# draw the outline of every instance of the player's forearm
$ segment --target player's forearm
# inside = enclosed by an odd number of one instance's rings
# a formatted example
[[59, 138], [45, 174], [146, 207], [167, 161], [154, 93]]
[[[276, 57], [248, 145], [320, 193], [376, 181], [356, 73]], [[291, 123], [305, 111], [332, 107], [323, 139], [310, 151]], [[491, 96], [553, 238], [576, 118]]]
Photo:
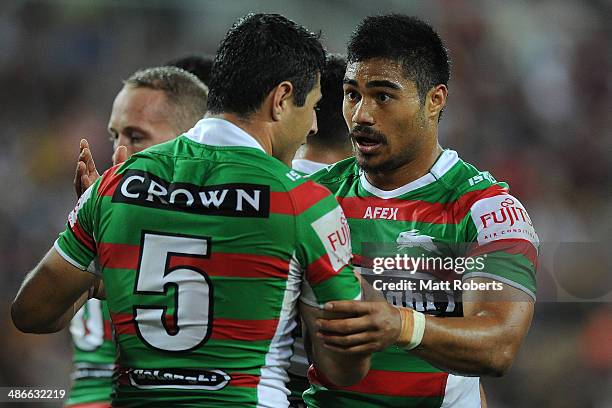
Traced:
[[354, 355], [348, 356], [344, 354], [335, 353], [326, 349], [322, 345], [318, 345], [317, 350], [313, 350], [313, 355], [314, 363], [318, 370], [323, 373], [329, 381], [339, 386], [349, 386], [357, 383], [363, 379], [367, 373], [370, 367], [370, 360], [371, 354]]
[[440, 318], [427, 316], [425, 332], [420, 346], [412, 352], [434, 365], [447, 371], [453, 372], [464, 375], [493, 376], [503, 376], [511, 366], [525, 334], [526, 329], [522, 324], [516, 325], [497, 316], [477, 316], [450, 318]]

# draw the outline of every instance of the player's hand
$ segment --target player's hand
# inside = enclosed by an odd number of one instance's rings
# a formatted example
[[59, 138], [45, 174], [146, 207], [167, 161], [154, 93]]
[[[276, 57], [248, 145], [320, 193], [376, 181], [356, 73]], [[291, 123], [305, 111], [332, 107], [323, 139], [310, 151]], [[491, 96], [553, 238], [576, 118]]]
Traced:
[[97, 171], [89, 146], [88, 142], [85, 138], [80, 141], [80, 153], [75, 173], [74, 182], [74, 186], [78, 198], [100, 177]]
[[124, 146], [119, 146], [114, 152], [112, 157], [113, 165], [117, 165], [125, 162], [128, 158], [127, 148]]
[[340, 353], [369, 353], [382, 350], [398, 340], [401, 329], [401, 319], [399, 311], [387, 302], [334, 301], [326, 304], [325, 310], [350, 314], [355, 317], [340, 319], [318, 319], [317, 323], [320, 329], [317, 335], [323, 339], [324, 346]]

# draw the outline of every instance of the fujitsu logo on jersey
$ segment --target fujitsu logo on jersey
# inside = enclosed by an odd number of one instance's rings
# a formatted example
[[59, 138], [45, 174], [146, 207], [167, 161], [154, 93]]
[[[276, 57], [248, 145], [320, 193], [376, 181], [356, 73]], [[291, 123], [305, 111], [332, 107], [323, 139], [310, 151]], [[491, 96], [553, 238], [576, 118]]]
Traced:
[[511, 228], [517, 221], [526, 222], [529, 226], [533, 226], [531, 219], [525, 210], [519, 206], [515, 206], [515, 201], [509, 197], [503, 200], [500, 204], [500, 208], [496, 210], [480, 216], [480, 219], [482, 223], [482, 226], [485, 230], [491, 223], [500, 224], [508, 223]]
[[349, 243], [350, 237], [350, 231], [348, 223], [343, 213], [341, 216], [341, 223], [342, 225], [340, 229], [336, 230], [330, 234], [328, 234], [327, 238], [334, 252], [337, 251], [337, 246], [345, 246]]
[[188, 183], [170, 183], [148, 172], [137, 170], [127, 170], [123, 176], [113, 195], [112, 202], [132, 204], [146, 207], [185, 212], [222, 216], [267, 218], [269, 214], [270, 200], [270, 191], [269, 186], [256, 184], [239, 183], [205, 186], [200, 186]]

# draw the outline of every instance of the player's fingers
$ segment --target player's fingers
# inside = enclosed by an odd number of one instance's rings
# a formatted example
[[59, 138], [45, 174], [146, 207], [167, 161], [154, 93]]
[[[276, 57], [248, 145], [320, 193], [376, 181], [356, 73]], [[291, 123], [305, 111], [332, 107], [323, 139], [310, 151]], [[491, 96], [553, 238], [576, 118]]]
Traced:
[[94, 179], [90, 178], [87, 174], [84, 174], [81, 178], [81, 188], [82, 192], [86, 192], [84, 191], [87, 190], [96, 179]]
[[77, 198], [81, 196], [84, 190], [82, 188], [82, 179], [85, 174], [86, 168], [85, 164], [81, 161], [78, 161], [77, 164], [75, 172], [75, 176], [73, 182], [77, 196]]
[[328, 311], [351, 314], [362, 314], [369, 313], [371, 307], [370, 302], [358, 301], [333, 301], [325, 304], [325, 310]]
[[81, 139], [80, 142], [80, 151], [81, 151], [85, 148], [89, 148], [89, 145], [87, 140], [85, 139]]
[[362, 316], [360, 317], [330, 320], [324, 319], [317, 319], [316, 323], [320, 330], [329, 334], [339, 334], [344, 335], [357, 333], [373, 329], [372, 328], [372, 321], [366, 316]]
[[344, 336], [340, 336], [317, 332], [317, 337], [321, 338], [325, 344], [338, 347], [345, 348], [353, 347], [370, 343], [375, 343], [377, 338], [376, 333], [370, 332], [362, 332]]
[[379, 350], [380, 348], [377, 343], [369, 343], [361, 344], [356, 346], [342, 347], [324, 343], [323, 346], [328, 349], [340, 354], [369, 354]]

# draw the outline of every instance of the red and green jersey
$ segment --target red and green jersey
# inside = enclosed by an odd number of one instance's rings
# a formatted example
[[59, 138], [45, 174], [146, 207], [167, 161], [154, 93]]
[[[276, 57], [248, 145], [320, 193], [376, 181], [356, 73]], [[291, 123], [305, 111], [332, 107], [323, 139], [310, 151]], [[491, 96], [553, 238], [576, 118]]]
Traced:
[[70, 328], [73, 344], [73, 361], [72, 386], [69, 399], [65, 405], [69, 405], [105, 401], [110, 401], [112, 389], [112, 378], [116, 354], [116, 350], [112, 335], [111, 322], [107, 302], [96, 299], [90, 299], [85, 304], [75, 315], [71, 321]]
[[[455, 151], [445, 150], [427, 175], [395, 190], [383, 191], [370, 184], [353, 159], [347, 159], [314, 174], [311, 179], [329, 188], [336, 196], [349, 222], [356, 269], [394, 305], [407, 307], [436, 316], [462, 316], [460, 299], [463, 281], [470, 277], [490, 278], [517, 288], [534, 297], [536, 292], [535, 275], [538, 239], [528, 215], [518, 200], [509, 194], [506, 183], [496, 182], [488, 172], [482, 172], [460, 159]], [[311, 407], [480, 407], [479, 378], [454, 375], [440, 370], [409, 352], [392, 345], [387, 349], [372, 356], [371, 369], [363, 381], [350, 387], [335, 387], [313, 368], [308, 372], [312, 387], [304, 395], [304, 399]], [[434, 263], [417, 269], [417, 259], [442, 260], [454, 263], [454, 271]], [[436, 290], [418, 282], [450, 282], [450, 290]], [[459, 259], [471, 259], [473, 263], [465, 268], [461, 272]], [[404, 255], [414, 263], [406, 265], [401, 264]], [[386, 260], [395, 259], [385, 266], [380, 262]]]
[[255, 140], [241, 129], [221, 119], [203, 119], [185, 135], [135, 154], [123, 166], [111, 168], [81, 197], [55, 247], [64, 259], [85, 270], [97, 256], [104, 283], [118, 350], [113, 403], [118, 406], [246, 406], [281, 407], [287, 405], [286, 371], [291, 353], [297, 300], [318, 308], [332, 299], [355, 299], [360, 297], [360, 286], [349, 263], [351, 255], [349, 228], [341, 209], [330, 191], [299, 176], [279, 161], [267, 155]]

